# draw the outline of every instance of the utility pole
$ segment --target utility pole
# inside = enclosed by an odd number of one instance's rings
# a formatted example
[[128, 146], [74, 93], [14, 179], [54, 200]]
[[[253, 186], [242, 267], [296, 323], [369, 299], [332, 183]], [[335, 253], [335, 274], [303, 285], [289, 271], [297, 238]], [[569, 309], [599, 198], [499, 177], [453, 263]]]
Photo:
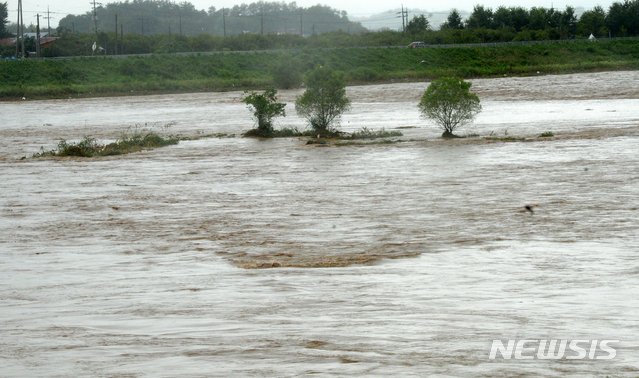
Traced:
[[75, 35], [75, 29], [74, 22], [72, 22], [72, 34]]
[[[19, 59], [24, 59], [25, 55], [24, 36], [24, 24], [23, 13], [22, 0], [18, 0], [18, 18], [16, 38], [16, 59], [21, 58]], [[19, 51], [18, 45], [18, 40], [20, 40], [21, 51]]]
[[50, 15], [49, 6], [47, 6], [47, 18], [46, 16], [48, 27], [48, 34], [49, 38], [51, 36], [50, 19], [51, 19]]
[[37, 60], [40, 60], [40, 24], [39, 22], [40, 16], [41, 15], [37, 14], [37, 18], [36, 37], [36, 56]]
[[96, 2], [97, 1], [93, 0], [93, 14], [94, 24], [96, 37], [97, 39], [98, 33], [97, 19], [96, 6]]
[[408, 11], [407, 7], [404, 11], [405, 21], [403, 23], [403, 30], [405, 33], [406, 29], [406, 25], [408, 22]]
[[115, 14], [115, 44], [114, 55], [118, 55], [117, 50], [118, 52], [118, 27], [117, 14]]
[[20, 25], [21, 25], [20, 30], [21, 38], [20, 36], [21, 42], [21, 53], [22, 59], [24, 59], [25, 55], [24, 35], [24, 22], [23, 13], [22, 0], [20, 0], [19, 5], [20, 3], [20, 12], [19, 10], [20, 16]]
[[171, 26], [167, 27], [169, 28], [169, 34], [168, 32], [169, 38], [170, 40], [171, 36]]
[[139, 18], [137, 19], [141, 21], [141, 35], [144, 36], [144, 22], [143, 24], [144, 18]]
[[223, 23], [224, 37], [226, 37], [226, 30], [225, 15], [226, 11], [225, 13], [225, 8], [223, 8], [222, 11], [223, 19]]
[[21, 4], [21, 0], [18, 0], [17, 22], [16, 39], [16, 59], [18, 59], [19, 53], [19, 42], [18, 44], [20, 37], [20, 30], [21, 22], [20, 24]]
[[403, 3], [402, 5], [401, 12], [396, 12], [400, 14], [401, 14], [402, 22], [402, 31], [406, 32], [405, 31], [406, 24], [405, 21], [405, 16], [407, 21], [408, 15], [408, 9], [404, 10]]
[[261, 35], [263, 35], [264, 34], [263, 29], [263, 5], [261, 8], [260, 18], [261, 30]]
[[300, 35], [303, 36], [303, 21], [302, 10], [300, 10]]
[[284, 34], [287, 34], [287, 20], [289, 19], [285, 18], [284, 19]]
[[179, 33], [181, 36], [182, 32], [181, 16], [181, 12], [179, 15]]
[[315, 35], [315, 24], [312, 24], [312, 35]]

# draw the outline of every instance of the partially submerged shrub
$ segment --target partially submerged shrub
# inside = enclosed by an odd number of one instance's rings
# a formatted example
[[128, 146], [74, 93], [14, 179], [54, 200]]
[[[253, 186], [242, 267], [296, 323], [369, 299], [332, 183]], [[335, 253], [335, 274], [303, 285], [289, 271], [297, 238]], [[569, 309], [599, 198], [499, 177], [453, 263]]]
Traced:
[[[143, 149], [147, 149], [175, 144], [179, 143], [179, 137], [174, 135], [163, 136], [156, 132], [153, 128], [141, 127], [138, 123], [135, 127], [127, 129], [117, 141], [106, 146], [101, 153], [103, 155], [114, 155], [135, 152]], [[162, 127], [167, 130], [172, 124], [168, 124]]]
[[[70, 143], [65, 140], [61, 140], [56, 148], [47, 152], [41, 146], [41, 152], [33, 154], [33, 157], [62, 156], [66, 156], [87, 157], [117, 155], [140, 151], [140, 150], [147, 149], [175, 144], [179, 143], [179, 137], [173, 135], [163, 136], [154, 131], [152, 128], [141, 127], [137, 125], [133, 128], [128, 128], [116, 142], [105, 145], [101, 144], [95, 139], [89, 136], [85, 136], [84, 139], [76, 143]], [[171, 127], [168, 123], [164, 128]]]
[[90, 157], [94, 155], [99, 151], [100, 147], [97, 140], [87, 135], [83, 140], [76, 144], [69, 144], [64, 140], [60, 141], [58, 147], [60, 151], [59, 156], [69, 156]]
[[377, 131], [370, 129], [366, 127], [362, 127], [361, 129], [351, 134], [350, 139], [371, 139], [391, 137], [398, 137], [404, 135], [399, 131], [387, 131], [383, 128]]
[[268, 88], [261, 94], [251, 91], [245, 91], [248, 95], [241, 100], [246, 103], [248, 108], [253, 110], [254, 117], [257, 123], [257, 129], [245, 133], [245, 136], [251, 136], [268, 137], [272, 136], [273, 130], [272, 122], [275, 117], [281, 116], [285, 116], [285, 103], [278, 103], [276, 98], [277, 90], [274, 88]]
[[552, 132], [546, 132], [542, 133], [539, 137], [541, 138], [554, 137], [554, 133]]
[[254, 128], [256, 129], [251, 129], [244, 133], [243, 136], [246, 137], [268, 138], [270, 138], [274, 137], [273, 132], [272, 130], [268, 131], [265, 131], [258, 128]]
[[281, 129], [275, 129], [270, 132], [266, 133], [261, 132], [259, 129], [252, 129], [243, 134], [243, 136], [248, 137], [273, 138], [298, 137], [312, 137], [333, 138], [338, 138], [343, 136], [343, 133], [337, 132], [316, 132], [310, 129], [300, 130], [296, 127], [285, 127]]
[[89, 157], [96, 155], [101, 150], [102, 146], [97, 143], [96, 139], [86, 135], [82, 141], [75, 143], [70, 143], [65, 140], [60, 140], [60, 141], [55, 149], [47, 151], [46, 152], [42, 146], [39, 153], [34, 153], [33, 157], [62, 156]]

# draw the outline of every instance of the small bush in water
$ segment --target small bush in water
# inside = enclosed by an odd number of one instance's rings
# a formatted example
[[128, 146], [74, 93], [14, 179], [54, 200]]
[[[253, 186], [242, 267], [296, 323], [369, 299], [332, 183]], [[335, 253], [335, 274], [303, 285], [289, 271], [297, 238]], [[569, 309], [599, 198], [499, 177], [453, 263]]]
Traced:
[[[140, 151], [140, 150], [147, 149], [175, 144], [179, 143], [179, 137], [173, 135], [163, 136], [151, 129], [137, 125], [133, 129], [129, 128], [116, 142], [107, 145], [101, 144], [94, 138], [86, 136], [80, 142], [74, 143], [70, 143], [65, 140], [61, 140], [56, 148], [52, 150], [46, 151], [41, 146], [41, 152], [33, 154], [33, 157], [62, 156], [66, 156], [87, 157], [117, 155]], [[169, 128], [170, 124], [163, 127]]]

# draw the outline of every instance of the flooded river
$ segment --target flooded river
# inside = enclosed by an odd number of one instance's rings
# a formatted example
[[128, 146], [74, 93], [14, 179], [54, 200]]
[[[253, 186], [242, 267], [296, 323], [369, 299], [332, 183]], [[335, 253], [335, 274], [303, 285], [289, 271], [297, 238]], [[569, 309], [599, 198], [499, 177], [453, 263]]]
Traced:
[[[402, 143], [315, 147], [300, 138], [257, 140], [238, 137], [254, 124], [238, 92], [13, 102], [0, 103], [0, 377], [31, 377], [394, 376], [401, 377], [638, 377], [639, 369], [639, 71], [472, 80], [484, 108], [474, 124], [458, 132], [483, 136], [444, 142], [434, 124], [420, 118], [416, 105], [428, 83], [398, 83], [347, 88], [354, 108], [342, 118], [342, 130], [352, 132], [363, 127], [403, 131]], [[205, 138], [134, 154], [103, 158], [20, 158], [55, 146], [60, 139], [77, 140], [89, 135], [103, 141], [114, 140], [135, 124], [159, 126], [172, 123], [169, 132], [189, 136], [224, 133], [232, 137]], [[614, 359], [489, 360], [492, 341], [509, 340], [618, 340]], [[288, 115], [277, 126], [305, 127], [294, 113], [293, 99], [302, 91], [281, 91]], [[527, 138], [523, 141], [487, 141], [484, 136]], [[554, 132], [554, 138], [537, 138], [542, 132]]]

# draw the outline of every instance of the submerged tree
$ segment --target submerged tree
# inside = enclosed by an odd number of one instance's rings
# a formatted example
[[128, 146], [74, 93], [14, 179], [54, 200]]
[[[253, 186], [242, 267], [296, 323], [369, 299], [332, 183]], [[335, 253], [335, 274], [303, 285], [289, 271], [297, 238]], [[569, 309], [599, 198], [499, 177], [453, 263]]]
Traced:
[[343, 113], [350, 109], [350, 101], [346, 96], [344, 74], [339, 71], [334, 71], [328, 68], [320, 67], [308, 73], [305, 77], [305, 83], [307, 88], [303, 95], [297, 99], [295, 104], [296, 112], [308, 121], [310, 126], [314, 131], [325, 135], [337, 132], [336, 128], [340, 118]]
[[468, 91], [472, 84], [459, 78], [442, 78], [431, 83], [425, 92], [418, 106], [421, 112], [423, 117], [431, 119], [436, 123], [444, 130], [443, 137], [454, 137], [453, 132], [459, 127], [466, 123], [472, 122], [476, 116], [482, 109], [478, 96]]
[[252, 130], [245, 135], [248, 135], [267, 137], [272, 135], [273, 131], [272, 120], [276, 117], [281, 116], [285, 116], [285, 103], [278, 103], [276, 98], [277, 90], [274, 88], [269, 88], [262, 94], [251, 91], [244, 91], [249, 94], [241, 100], [246, 103], [248, 108], [254, 110], [254, 117], [257, 122], [257, 129]]

